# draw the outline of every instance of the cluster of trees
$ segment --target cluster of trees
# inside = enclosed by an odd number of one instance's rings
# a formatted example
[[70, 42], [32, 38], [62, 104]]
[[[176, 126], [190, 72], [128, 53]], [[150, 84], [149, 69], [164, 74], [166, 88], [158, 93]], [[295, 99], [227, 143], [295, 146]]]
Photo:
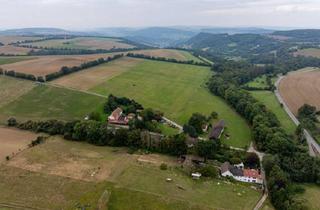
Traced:
[[273, 85], [272, 81], [272, 77], [273, 77], [277, 76], [273, 74], [267, 74], [266, 77], [266, 83], [267, 83], [266, 87], [254, 87], [246, 85], [242, 86], [243, 89], [251, 91], [265, 91], [265, 90], [269, 91], [273, 91], [277, 88]]
[[14, 70], [4, 70], [0, 68], [0, 75], [5, 75], [7, 76], [19, 78], [33, 81], [37, 81], [38, 79], [42, 79], [31, 74], [27, 74], [19, 72], [15, 72]]
[[183, 64], [187, 64], [203, 66], [210, 66], [212, 65], [204, 62], [196, 62], [193, 60], [183, 61], [172, 58], [158, 57], [151, 56], [143, 54], [128, 53], [127, 56], [130, 57], [146, 59], [160, 61], [170, 62]]
[[110, 94], [105, 104], [104, 105], [104, 112], [108, 114], [109, 114], [119, 107], [122, 109], [125, 114], [133, 113], [137, 113], [137, 110], [142, 110], [144, 109], [142, 105], [135, 101], [135, 100], [124, 97], [118, 97], [111, 94]]
[[108, 63], [109, 62], [120, 58], [123, 57], [123, 54], [118, 54], [111, 57], [105, 58], [100, 58], [96, 60], [87, 62], [84, 63], [79, 66], [75, 66], [71, 67], [63, 66], [60, 70], [60, 71], [48, 74], [45, 77], [45, 81], [51, 81], [60, 77], [79, 71], [96, 66], [104, 63]]
[[[282, 210], [291, 209], [299, 209], [302, 205], [294, 200], [291, 182], [320, 182], [320, 160], [312, 157], [307, 154], [306, 149], [297, 143], [293, 137], [288, 135], [282, 128], [277, 117], [264, 106], [255, 99], [247, 92], [238, 86], [245, 83], [249, 80], [268, 70], [265, 67], [263, 71], [254, 71], [253, 65], [248, 65], [241, 62], [239, 64], [232, 62], [230, 63], [215, 63], [213, 69], [217, 72], [209, 81], [208, 86], [211, 92], [222, 97], [241, 115], [252, 125], [253, 132], [253, 136], [259, 149], [268, 153], [272, 154], [272, 159], [277, 161], [268, 162], [266, 166], [268, 182], [268, 187], [271, 193], [271, 198], [275, 207]], [[289, 181], [284, 184], [283, 181], [284, 177]]]
[[309, 130], [314, 136], [319, 135], [320, 131], [320, 130], [317, 125], [317, 123], [319, 123], [318, 117], [319, 111], [317, 111], [316, 107], [312, 106], [308, 104], [304, 104], [303, 106], [299, 108], [298, 113], [298, 118], [301, 123], [297, 130], [297, 134], [300, 135], [303, 131], [302, 127], [303, 128]]
[[210, 126], [208, 124], [211, 119], [217, 119], [218, 115], [216, 112], [212, 112], [210, 116], [208, 117], [205, 116], [199, 113], [193, 113], [188, 122], [188, 123], [183, 126], [183, 131], [190, 136], [194, 138], [198, 137], [198, 136], [204, 132], [203, 130], [204, 126]]

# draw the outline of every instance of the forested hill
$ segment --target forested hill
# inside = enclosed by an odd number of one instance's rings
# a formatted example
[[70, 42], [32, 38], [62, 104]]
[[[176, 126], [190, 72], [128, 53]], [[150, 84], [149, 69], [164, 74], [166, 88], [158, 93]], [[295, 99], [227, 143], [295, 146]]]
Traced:
[[272, 33], [272, 35], [285, 37], [289, 38], [286, 40], [293, 42], [291, 41], [302, 42], [320, 42], [320, 29], [296, 29], [298, 30], [282, 31], [276, 31]]
[[200, 33], [181, 45], [181, 47], [198, 50], [203, 50], [216, 55], [231, 56], [240, 56], [245, 57], [249, 54], [256, 54], [267, 53], [277, 49], [284, 44], [278, 40], [269, 37], [264, 35], [254, 34], [236, 34], [232, 35], [226, 34], [220, 34]]

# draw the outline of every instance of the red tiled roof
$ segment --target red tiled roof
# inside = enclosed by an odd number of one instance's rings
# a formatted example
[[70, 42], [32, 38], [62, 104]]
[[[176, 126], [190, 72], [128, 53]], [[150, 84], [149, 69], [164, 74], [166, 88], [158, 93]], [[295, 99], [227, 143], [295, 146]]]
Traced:
[[257, 179], [261, 179], [261, 176], [257, 170], [251, 169], [244, 169], [243, 171], [243, 175], [246, 177], [256, 178]]

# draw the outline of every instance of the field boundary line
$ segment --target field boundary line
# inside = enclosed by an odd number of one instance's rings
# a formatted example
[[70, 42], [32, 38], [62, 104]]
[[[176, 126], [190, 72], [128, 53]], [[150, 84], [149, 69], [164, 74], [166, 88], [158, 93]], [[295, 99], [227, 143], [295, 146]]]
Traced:
[[[274, 92], [278, 100], [283, 106], [284, 109], [289, 116], [292, 121], [298, 126], [300, 123], [298, 119], [296, 117], [291, 111], [283, 99], [279, 91], [279, 85], [282, 79], [286, 77], [284, 76], [279, 76], [277, 82], [276, 80], [275, 87], [276, 87], [275, 92]], [[308, 144], [309, 152], [310, 156], [314, 156], [314, 157], [320, 154], [320, 147], [319, 145], [312, 136], [306, 129], [303, 129], [303, 132]]]

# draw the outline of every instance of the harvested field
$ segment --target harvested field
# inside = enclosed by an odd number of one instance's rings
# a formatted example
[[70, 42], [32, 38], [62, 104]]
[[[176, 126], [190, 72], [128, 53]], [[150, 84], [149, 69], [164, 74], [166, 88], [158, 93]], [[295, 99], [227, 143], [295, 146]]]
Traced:
[[58, 85], [77, 89], [82, 90], [87, 90], [96, 86], [108, 80], [129, 70], [136, 65], [143, 61], [141, 60], [125, 57], [124, 58], [113, 61], [110, 63], [108, 63], [82, 71], [73, 74], [67, 75], [58, 79], [53, 81], [52, 83]]
[[27, 81], [24, 81], [8, 77], [2, 76], [0, 76], [0, 107], [1, 107], [15, 100], [21, 96], [25, 94], [31, 90], [31, 89], [36, 86], [31, 82]]
[[27, 148], [29, 143], [37, 137], [37, 135], [33, 133], [28, 132], [9, 128], [1, 127], [0, 128], [0, 164], [4, 162], [6, 157], [9, 156], [11, 157], [12, 155], [17, 153]]
[[77, 38], [69, 39], [65, 40], [63, 39], [47, 40], [38, 42], [30, 43], [30, 45], [40, 47], [58, 48], [77, 49], [84, 49], [93, 50], [100, 49], [109, 50], [115, 48], [134, 48], [135, 46], [124, 43], [121, 42], [121, 39], [110, 38], [90, 37], [79, 37]]
[[202, 62], [202, 61], [188, 52], [187, 51], [168, 49], [155, 49], [151, 50], [145, 50], [133, 51], [132, 53], [142, 54], [150, 56], [159, 57], [171, 58], [182, 61], [193, 60], [197, 62]]
[[320, 71], [316, 69], [312, 68], [306, 68], [306, 69], [288, 74], [280, 83], [279, 88], [280, 93], [282, 97], [292, 112], [297, 116], [298, 109], [306, 103], [317, 107], [318, 111], [320, 108]]
[[26, 55], [32, 50], [28, 48], [17, 47], [10, 45], [6, 45], [4, 46], [0, 46], [0, 54], [2, 54], [9, 55], [7, 54], [14, 55]]
[[309, 48], [307, 49], [303, 49], [298, 51], [293, 54], [296, 56], [300, 55], [303, 56], [308, 56], [320, 58], [320, 49], [314, 48]]
[[0, 36], [0, 42], [4, 44], [5, 45], [7, 45], [14, 42], [29, 40], [36, 40], [40, 39], [40, 37], [36, 37], [22, 36], [8, 36], [4, 35], [6, 36]]
[[43, 76], [48, 74], [51, 73], [59, 71], [63, 66], [73, 67], [74, 66], [78, 66], [85, 62], [91, 61], [96, 59], [113, 55], [114, 54], [95, 54], [91, 55], [86, 55], [64, 56], [47, 56], [37, 57], [36, 59], [19, 62], [17, 63], [2, 65], [0, 67], [6, 70], [14, 70], [18, 72], [21, 72], [38, 76]]

